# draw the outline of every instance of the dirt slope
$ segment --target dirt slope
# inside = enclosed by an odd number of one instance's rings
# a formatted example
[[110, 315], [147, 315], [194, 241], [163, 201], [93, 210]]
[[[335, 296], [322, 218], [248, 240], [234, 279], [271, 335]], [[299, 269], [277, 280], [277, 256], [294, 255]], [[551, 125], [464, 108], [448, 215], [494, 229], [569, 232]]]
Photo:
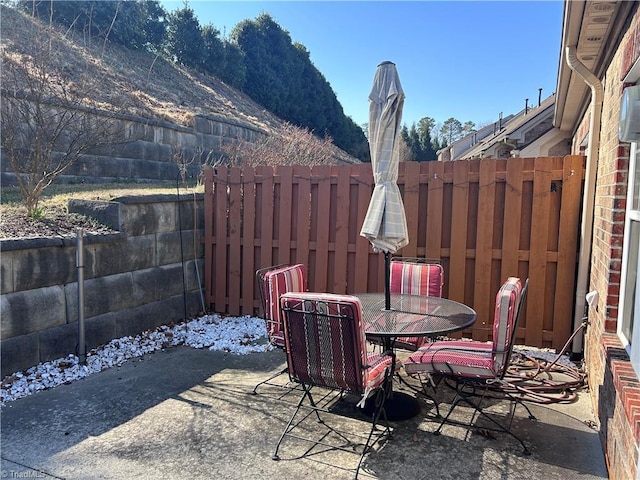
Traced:
[[[117, 45], [105, 43], [97, 39], [87, 40], [58, 29], [53, 33], [53, 48], [59, 49], [58, 62], [58, 73], [65, 82], [80, 82], [82, 74], [89, 69], [100, 82], [101, 88], [93, 90], [92, 95], [106, 109], [119, 109], [126, 104], [128, 113], [150, 118], [157, 118], [183, 125], [190, 125], [195, 114], [220, 116], [248, 123], [267, 129], [281, 123], [279, 119], [242, 93], [228, 86], [216, 78], [193, 72], [170, 63], [161, 58], [130, 50]], [[0, 5], [0, 46], [5, 54], [11, 55], [30, 56], [33, 51], [34, 39], [43, 38], [41, 24], [39, 29], [32, 18], [12, 8]]]

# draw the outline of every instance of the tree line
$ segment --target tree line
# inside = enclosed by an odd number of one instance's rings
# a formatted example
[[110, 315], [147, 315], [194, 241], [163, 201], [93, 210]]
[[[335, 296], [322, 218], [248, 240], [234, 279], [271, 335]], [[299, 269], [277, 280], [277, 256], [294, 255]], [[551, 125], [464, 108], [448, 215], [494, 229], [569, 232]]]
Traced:
[[[366, 161], [370, 160], [368, 142], [363, 129], [345, 114], [329, 83], [311, 62], [309, 51], [301, 44], [292, 40], [288, 32], [279, 26], [268, 13], [263, 13], [253, 20], [244, 20], [234, 27], [228, 36], [224, 36], [213, 24], [201, 24], [186, 0], [181, 8], [168, 12], [157, 0], [79, 1], [37, 0], [16, 0], [16, 5], [22, 10], [47, 22], [52, 21], [78, 33], [88, 41], [108, 41], [155, 55], [160, 55], [179, 65], [213, 75], [247, 95], [283, 120], [308, 130], [321, 138], [330, 138], [334, 144], [357, 158]], [[436, 159], [438, 150], [474, 130], [473, 122], [462, 123], [453, 117], [438, 125], [432, 117], [424, 117], [416, 124], [402, 127], [401, 135], [404, 142], [404, 158], [408, 160], [427, 161]]]
[[416, 124], [412, 124], [410, 128], [405, 125], [401, 128], [401, 136], [403, 140], [405, 148], [402, 155], [403, 160], [424, 161], [431, 161], [437, 159], [437, 152], [459, 139], [475, 131], [475, 123], [470, 121], [463, 123], [452, 117], [440, 124], [434, 119], [430, 117], [424, 117]]

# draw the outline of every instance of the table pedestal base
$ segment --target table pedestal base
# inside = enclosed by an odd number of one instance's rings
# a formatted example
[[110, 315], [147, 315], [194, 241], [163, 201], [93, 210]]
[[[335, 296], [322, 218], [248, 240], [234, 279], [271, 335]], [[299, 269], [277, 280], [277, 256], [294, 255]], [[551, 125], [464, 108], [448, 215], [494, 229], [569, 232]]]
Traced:
[[[402, 392], [394, 391], [391, 395], [385, 402], [385, 410], [388, 421], [394, 421], [407, 420], [416, 416], [420, 413], [421, 406], [419, 400], [414, 396]], [[375, 409], [375, 397], [371, 397], [367, 401], [363, 410], [365, 414], [372, 415]]]

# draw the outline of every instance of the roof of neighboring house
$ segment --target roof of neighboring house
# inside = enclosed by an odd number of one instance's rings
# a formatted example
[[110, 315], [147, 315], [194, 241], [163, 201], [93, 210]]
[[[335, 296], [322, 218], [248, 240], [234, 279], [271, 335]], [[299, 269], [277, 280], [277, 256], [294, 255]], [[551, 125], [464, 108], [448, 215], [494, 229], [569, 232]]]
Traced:
[[[589, 105], [590, 97], [589, 87], [585, 83], [566, 63], [567, 52], [561, 47], [558, 69], [558, 76], [555, 94], [549, 97], [538, 107], [534, 107], [525, 114], [524, 110], [504, 120], [500, 128], [487, 135], [485, 129], [466, 136], [438, 152], [440, 160], [449, 154], [451, 160], [478, 158], [491, 149], [489, 156], [495, 155], [495, 148], [501, 143], [509, 148], [534, 151], [539, 142], [553, 143], [558, 141], [563, 136], [570, 137], [574, 135], [580, 121]], [[626, 23], [640, 2], [635, 1], [591, 0], [565, 0], [563, 17], [562, 46], [574, 46], [580, 62], [598, 78], [602, 78], [606, 67], [610, 62], [619, 45], [620, 37], [624, 34]], [[547, 130], [540, 127], [534, 136], [525, 134], [544, 122], [549, 123]], [[493, 125], [484, 128], [491, 130]]]
[[505, 124], [503, 128], [493, 134], [488, 136], [467, 150], [456, 155], [452, 160], [477, 158], [482, 157], [484, 152], [493, 147], [501, 143], [509, 146], [513, 149], [522, 149], [538, 138], [548, 132], [552, 127], [551, 120], [554, 112], [555, 94], [548, 97], [537, 106], [523, 110], [517, 114]]
[[516, 115], [511, 114], [485, 126], [453, 142], [449, 145], [438, 151], [438, 155], [446, 151], [450, 153], [451, 160], [458, 160], [466, 152], [476, 145], [482, 140], [503, 130], [506, 126]]

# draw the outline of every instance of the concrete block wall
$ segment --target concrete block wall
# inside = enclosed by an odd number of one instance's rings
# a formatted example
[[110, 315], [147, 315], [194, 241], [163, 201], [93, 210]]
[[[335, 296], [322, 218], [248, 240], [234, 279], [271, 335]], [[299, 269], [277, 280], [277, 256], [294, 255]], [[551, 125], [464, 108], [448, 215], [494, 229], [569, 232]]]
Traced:
[[[202, 195], [185, 197], [174, 195], [156, 195], [139, 197], [124, 197], [108, 202], [70, 200], [69, 210], [94, 217], [120, 231], [111, 235], [84, 235], [84, 312], [87, 350], [119, 337], [138, 334], [145, 330], [202, 313], [201, 290], [204, 273], [202, 238], [204, 219]], [[78, 351], [78, 272], [76, 266], [77, 238], [60, 238], [8, 240], [0, 242], [0, 319], [0, 355], [1, 377]]]
[[[209, 152], [213, 152], [211, 157], [217, 159], [224, 156], [223, 145], [240, 141], [253, 143], [268, 133], [265, 130], [251, 124], [219, 116], [195, 116], [191, 126], [185, 126], [158, 120], [128, 115], [122, 115], [116, 119], [120, 124], [124, 133], [123, 143], [97, 148], [83, 156], [59, 177], [58, 183], [97, 183], [111, 181], [175, 181], [179, 172], [178, 166], [173, 160], [174, 148], [183, 151], [186, 158], [192, 158], [197, 149], [201, 149], [203, 157], [187, 167], [189, 175], [195, 178], [199, 175], [201, 166]], [[0, 166], [0, 180], [4, 185], [15, 183], [15, 178], [7, 161], [1, 161]]]

